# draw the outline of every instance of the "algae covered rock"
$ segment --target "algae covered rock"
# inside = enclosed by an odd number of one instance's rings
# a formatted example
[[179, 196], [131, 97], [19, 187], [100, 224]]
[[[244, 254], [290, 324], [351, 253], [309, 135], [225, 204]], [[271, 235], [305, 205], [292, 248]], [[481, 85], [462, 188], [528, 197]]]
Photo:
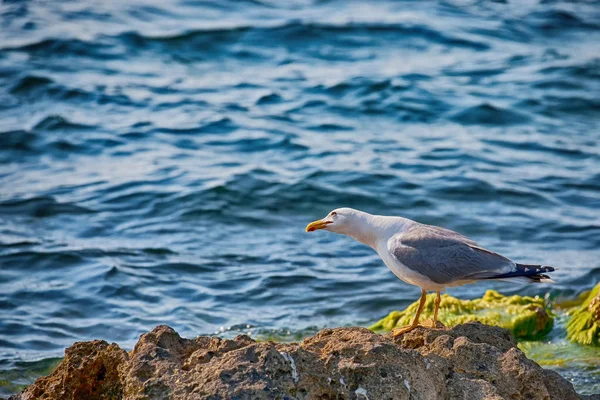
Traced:
[[569, 313], [570, 316], [566, 326], [568, 339], [576, 343], [588, 345], [600, 346], [600, 284], [598, 284], [589, 294], [580, 306], [576, 308]]
[[[547, 309], [544, 299], [537, 297], [515, 296], [505, 296], [493, 290], [488, 290], [482, 298], [470, 300], [461, 300], [446, 294], [442, 295], [438, 319], [449, 328], [460, 324], [477, 321], [487, 325], [503, 327], [510, 330], [516, 339], [536, 339], [542, 337], [552, 329], [554, 319], [552, 315]], [[402, 311], [393, 311], [386, 317], [369, 327], [376, 332], [389, 331], [394, 328], [408, 325], [412, 322], [419, 303], [415, 302]], [[433, 317], [434, 303], [435, 294], [429, 294], [420, 319], [423, 320]]]

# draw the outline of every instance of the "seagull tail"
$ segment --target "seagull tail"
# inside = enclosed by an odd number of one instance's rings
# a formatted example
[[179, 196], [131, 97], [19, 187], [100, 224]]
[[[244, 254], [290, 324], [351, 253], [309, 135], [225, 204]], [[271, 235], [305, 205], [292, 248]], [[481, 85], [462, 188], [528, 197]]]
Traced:
[[517, 280], [526, 281], [530, 283], [556, 283], [546, 273], [554, 272], [557, 268], [549, 266], [522, 264], [516, 264], [516, 269], [511, 272], [491, 277], [490, 279], [509, 280]]

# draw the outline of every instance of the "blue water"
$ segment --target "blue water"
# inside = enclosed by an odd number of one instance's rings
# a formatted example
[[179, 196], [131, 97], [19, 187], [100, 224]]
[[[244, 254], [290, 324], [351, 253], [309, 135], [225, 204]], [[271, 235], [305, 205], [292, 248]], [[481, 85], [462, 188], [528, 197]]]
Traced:
[[520, 262], [557, 265], [556, 285], [522, 286], [497, 282], [450, 289], [451, 294], [465, 298], [480, 296], [487, 288], [530, 295], [573, 296], [600, 281], [600, 6], [596, 2], [526, 1], [369, 2], [365, 1], [116, 1], [4, 1], [0, 8], [0, 370], [10, 371], [12, 383], [30, 383], [32, 363], [60, 356], [72, 342], [100, 338], [131, 347], [140, 334], [159, 324], [169, 324], [186, 337], [204, 334], [300, 337], [326, 326], [369, 323], [417, 299], [420, 290], [396, 279], [369, 248], [331, 232], [304, 233], [305, 225], [336, 207], [349, 206], [380, 214], [399, 215], [454, 229]]

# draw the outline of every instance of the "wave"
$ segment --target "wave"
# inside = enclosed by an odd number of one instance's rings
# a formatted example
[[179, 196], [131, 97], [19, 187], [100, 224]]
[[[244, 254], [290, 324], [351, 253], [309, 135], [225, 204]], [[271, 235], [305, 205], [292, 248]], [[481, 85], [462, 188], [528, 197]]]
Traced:
[[120, 40], [129, 45], [139, 48], [147, 48], [155, 45], [193, 49], [200, 51], [214, 50], [218, 46], [237, 43], [241, 40], [255, 43], [260, 37], [268, 37], [272, 46], [274, 40], [289, 43], [329, 39], [342, 40], [344, 35], [371, 35], [376, 36], [389, 35], [406, 40], [412, 37], [419, 37], [432, 42], [459, 47], [466, 47], [480, 51], [490, 48], [486, 43], [479, 42], [456, 36], [451, 36], [425, 26], [416, 24], [351, 22], [342, 24], [291, 21], [286, 23], [272, 26], [260, 26], [246, 25], [223, 28], [194, 30], [186, 32], [163, 36], [149, 36], [133, 31], [127, 32], [119, 35]]
[[36, 131], [67, 131], [71, 130], [78, 131], [91, 129], [95, 128], [94, 126], [85, 124], [77, 123], [70, 121], [66, 118], [60, 115], [49, 115], [34, 125], [33, 130]]
[[588, 20], [588, 18], [581, 18], [573, 13], [565, 10], [557, 9], [549, 9], [551, 10], [537, 11], [529, 14], [526, 19], [537, 29], [548, 32], [548, 31], [587, 30], [596, 30], [600, 29], [600, 24]]
[[463, 110], [456, 113], [451, 117], [452, 120], [466, 125], [476, 124], [483, 125], [508, 125], [523, 124], [528, 122], [532, 119], [523, 113], [495, 106], [488, 103], [483, 103]]
[[483, 139], [483, 142], [509, 149], [525, 151], [526, 152], [541, 152], [547, 154], [554, 154], [566, 157], [586, 158], [595, 156], [593, 153], [587, 152], [580, 148], [570, 148], [563, 146], [546, 143], [542, 143], [534, 141], [515, 141], [496, 139]]
[[14, 199], [2, 201], [0, 203], [0, 214], [6, 214], [11, 215], [15, 214], [26, 215], [39, 218], [63, 214], [74, 214], [74, 215], [91, 213], [92, 211], [84, 207], [70, 203], [59, 202], [51, 196], [41, 196], [24, 199]]
[[0, 48], [4, 51], [15, 52], [24, 52], [37, 57], [49, 57], [54, 58], [64, 56], [69, 56], [88, 57], [106, 59], [119, 59], [124, 54], [115, 53], [110, 50], [114, 47], [109, 43], [105, 43], [99, 38], [92, 40], [88, 40], [57, 38], [44, 38], [37, 41], [20, 45]]
[[15, 84], [11, 87], [10, 92], [14, 94], [31, 93], [31, 92], [46, 88], [55, 82], [47, 77], [32, 75], [26, 75], [18, 80]]

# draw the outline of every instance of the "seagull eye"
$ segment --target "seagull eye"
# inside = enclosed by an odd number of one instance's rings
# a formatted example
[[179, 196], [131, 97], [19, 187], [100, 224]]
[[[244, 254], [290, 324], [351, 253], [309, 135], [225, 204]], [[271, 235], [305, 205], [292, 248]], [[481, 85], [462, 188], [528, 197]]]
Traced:
[[331, 212], [330, 216], [331, 214], [331, 216], [335, 216], [338, 214], [335, 212]]

